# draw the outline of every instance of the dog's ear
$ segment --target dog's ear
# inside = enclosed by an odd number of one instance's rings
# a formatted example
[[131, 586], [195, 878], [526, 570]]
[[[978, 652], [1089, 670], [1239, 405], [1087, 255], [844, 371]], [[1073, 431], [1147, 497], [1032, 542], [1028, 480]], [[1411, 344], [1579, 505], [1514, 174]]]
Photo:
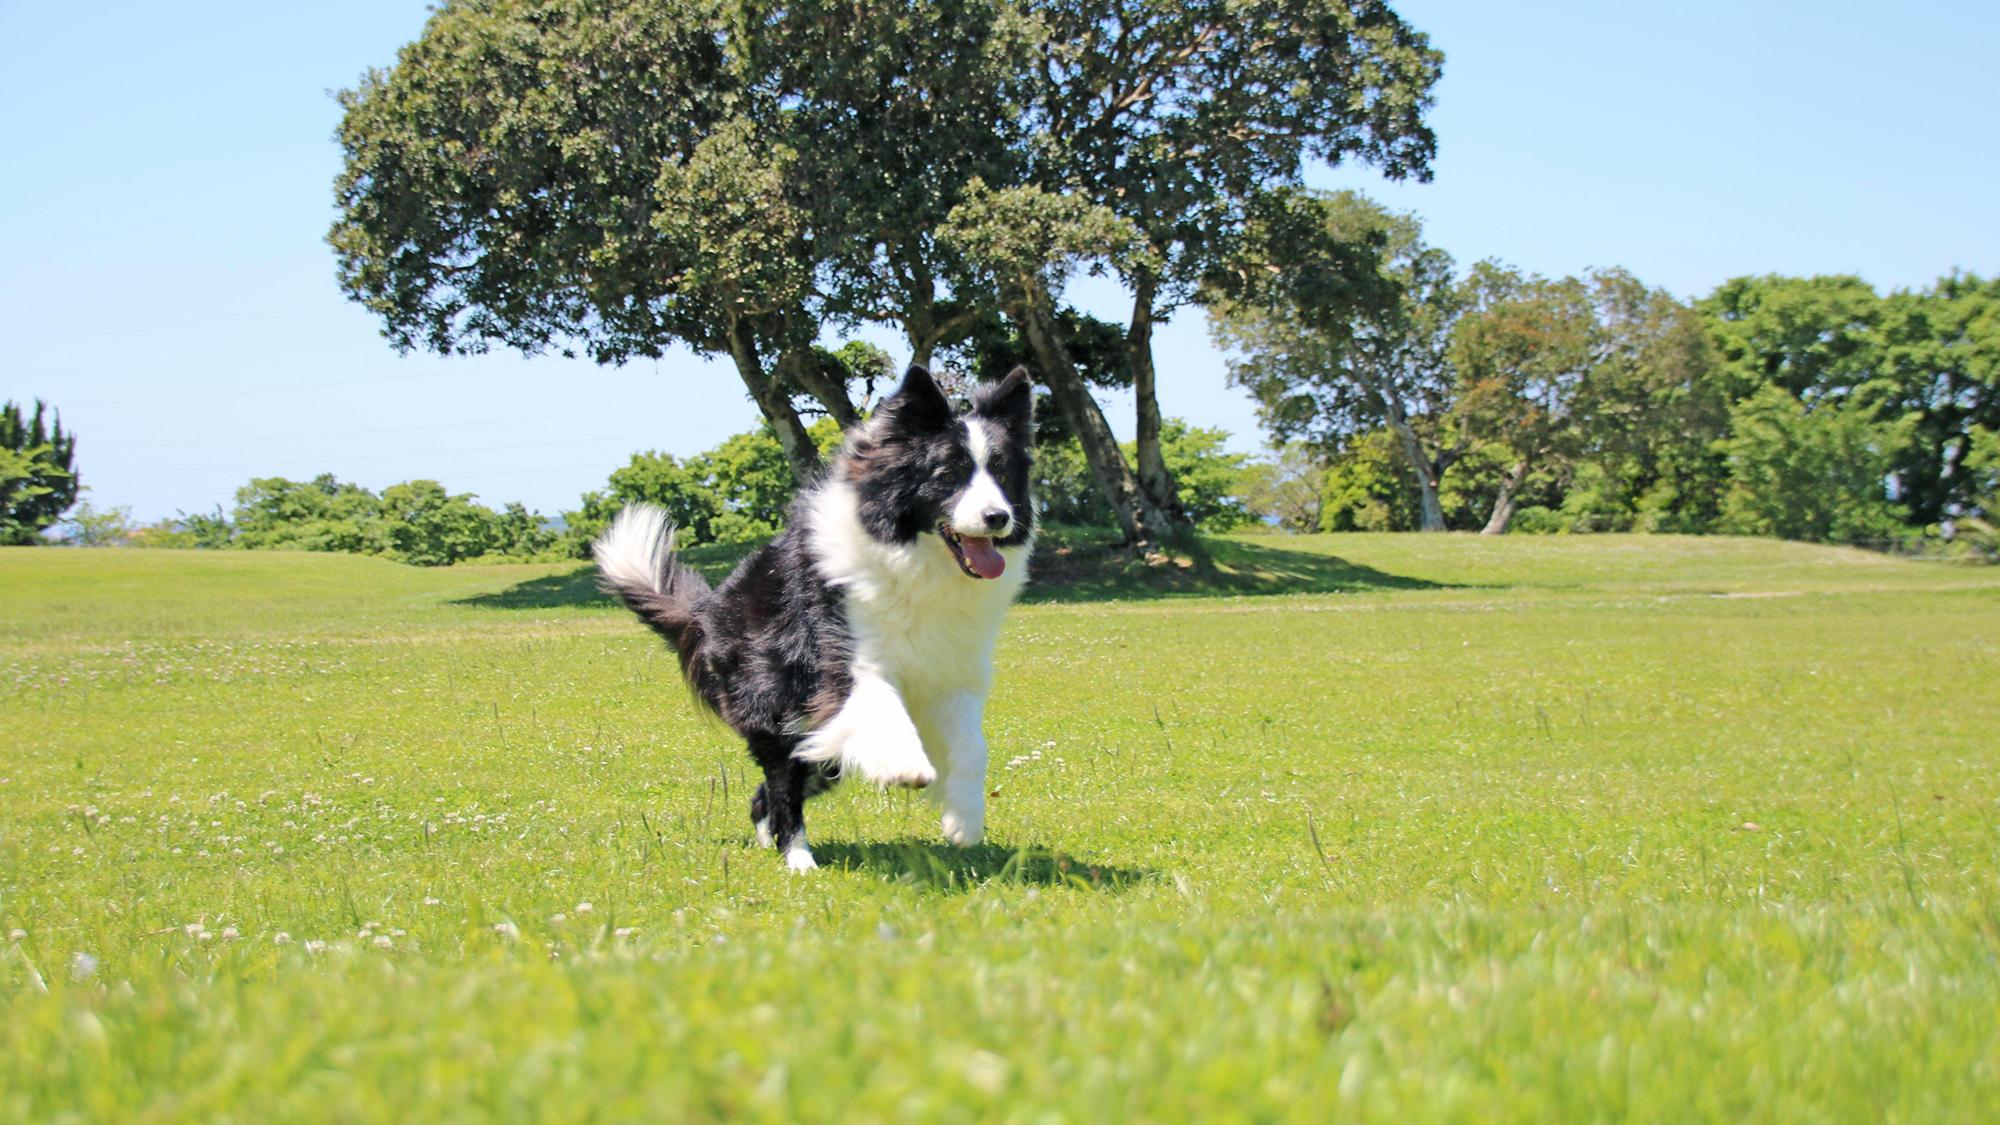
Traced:
[[926, 368], [912, 364], [898, 389], [882, 403], [880, 410], [895, 426], [909, 432], [923, 432], [943, 429], [950, 425], [954, 412], [948, 400]]
[[1033, 410], [1033, 393], [1030, 373], [1025, 366], [1018, 366], [997, 382], [983, 385], [974, 392], [973, 412], [1011, 426], [1027, 427], [1032, 424]]

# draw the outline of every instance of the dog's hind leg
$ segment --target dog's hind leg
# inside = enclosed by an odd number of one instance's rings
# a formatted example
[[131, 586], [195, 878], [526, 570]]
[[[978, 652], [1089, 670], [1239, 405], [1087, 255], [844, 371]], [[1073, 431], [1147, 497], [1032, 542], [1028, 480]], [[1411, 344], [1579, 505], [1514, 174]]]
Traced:
[[[759, 783], [750, 801], [750, 817], [755, 830], [759, 846], [767, 848], [774, 847], [776, 842], [771, 825], [767, 783]], [[806, 801], [833, 788], [840, 781], [837, 767], [821, 766], [806, 769], [803, 797]]]
[[770, 825], [766, 783], [759, 783], [750, 801], [750, 816], [756, 833], [759, 846], [767, 848], [775, 846]]
[[766, 740], [752, 739], [751, 750], [765, 770], [765, 781], [752, 801], [753, 818], [761, 811], [759, 834], [761, 840], [766, 834], [785, 857], [787, 865], [794, 872], [809, 871], [817, 866], [808, 846], [803, 810], [809, 779], [815, 771], [813, 766], [793, 759], [789, 743], [774, 739]]

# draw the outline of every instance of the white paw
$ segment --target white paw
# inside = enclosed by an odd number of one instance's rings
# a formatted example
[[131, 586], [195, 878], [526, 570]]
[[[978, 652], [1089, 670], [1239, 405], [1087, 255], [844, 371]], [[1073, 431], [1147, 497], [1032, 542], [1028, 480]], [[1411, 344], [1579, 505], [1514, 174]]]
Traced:
[[818, 865], [808, 847], [801, 844], [795, 846], [788, 850], [785, 857], [787, 866], [792, 873], [803, 873], [816, 869]]
[[923, 751], [921, 740], [913, 730], [899, 735], [871, 740], [855, 763], [866, 780], [883, 787], [893, 786], [925, 789], [937, 780], [937, 771]]
[[755, 821], [755, 828], [756, 836], [759, 846], [765, 848], [771, 848], [776, 845], [769, 824], [769, 817]]
[[968, 847], [979, 843], [983, 838], [983, 811], [967, 811], [948, 809], [942, 814], [941, 823], [944, 836], [951, 843], [960, 847]]

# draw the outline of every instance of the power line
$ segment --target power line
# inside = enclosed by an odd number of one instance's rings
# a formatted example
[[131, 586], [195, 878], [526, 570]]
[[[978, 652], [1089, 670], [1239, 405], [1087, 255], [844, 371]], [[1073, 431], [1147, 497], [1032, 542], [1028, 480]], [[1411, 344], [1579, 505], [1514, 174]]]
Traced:
[[169, 402], [192, 401], [262, 394], [285, 393], [387, 383], [406, 383], [457, 376], [466, 373], [461, 371], [444, 371], [413, 375], [390, 376], [299, 385], [280, 385], [123, 400], [108, 400], [77, 404], [73, 409], [157, 404]]
[[[661, 430], [657, 429], [634, 435], [584, 438], [526, 444], [512, 443], [498, 445], [421, 451], [420, 456], [430, 458], [457, 454], [554, 448], [587, 444], [608, 444], [620, 442], [655, 440], [663, 436], [700, 431], [708, 427], [692, 426]], [[115, 477], [122, 475], [142, 475], [153, 476], [176, 473], [240, 471], [241, 467], [240, 463], [188, 466], [147, 466], [143, 468], [96, 470], [92, 478]], [[337, 461], [343, 464], [378, 462], [408, 458], [420, 454], [406, 450], [393, 453], [358, 456], [335, 455], [310, 457], [313, 461]], [[308, 459], [308, 455], [289, 455], [286, 459], [292, 462]]]
[[[534, 421], [557, 421], [632, 414], [631, 407], [558, 415], [538, 414], [517, 417], [347, 431], [327, 431], [281, 435], [262, 435], [193, 441], [179, 441], [117, 445], [119, 451], [167, 448], [183, 448], [254, 443], [264, 441], [314, 440], [399, 433], [409, 433]], [[671, 410], [697, 405], [697, 401], [681, 401], [649, 408]]]
[[328, 312], [347, 307], [346, 301], [335, 304], [318, 303], [216, 317], [181, 318], [154, 326], [140, 326], [103, 330], [90, 330], [28, 338], [16, 341], [25, 346], [79, 339], [100, 339], [159, 333], [163, 334], [182, 328], [250, 323], [320, 312]]

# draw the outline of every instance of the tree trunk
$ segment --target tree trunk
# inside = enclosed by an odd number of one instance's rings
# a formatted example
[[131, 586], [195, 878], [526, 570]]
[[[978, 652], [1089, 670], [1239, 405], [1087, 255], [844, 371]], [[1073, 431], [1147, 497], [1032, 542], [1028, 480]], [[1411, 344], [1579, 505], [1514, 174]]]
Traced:
[[1446, 529], [1439, 498], [1441, 473], [1433, 461], [1425, 455], [1421, 443], [1398, 404], [1393, 404], [1385, 398], [1386, 416], [1392, 430], [1400, 441], [1420, 491], [1421, 507], [1421, 532], [1441, 532]]
[[807, 350], [788, 352], [781, 361], [782, 368], [793, 376], [801, 388], [822, 404], [843, 429], [859, 422], [859, 415], [844, 385], [827, 376], [816, 355]]
[[1144, 550], [1159, 544], [1170, 531], [1155, 509], [1151, 513], [1098, 405], [1090, 395], [1062, 341], [1047, 303], [1031, 299], [1016, 317], [1054, 401], [1080, 443], [1100, 492], [1111, 508], [1128, 545]]
[[1499, 535], [1505, 532], [1515, 511], [1515, 493], [1527, 476], [1530, 466], [1530, 459], [1522, 458], [1502, 482], [1491, 516], [1481, 535]]
[[765, 372], [747, 327], [738, 322], [729, 326], [727, 340], [731, 356], [746, 387], [766, 418], [772, 425], [782, 449], [799, 482], [809, 481], [818, 474], [820, 463], [816, 448], [781, 382]]
[[1161, 444], [1162, 421], [1156, 392], [1156, 372], [1151, 345], [1153, 322], [1153, 304], [1157, 282], [1149, 275], [1142, 273], [1136, 281], [1133, 314], [1126, 342], [1128, 356], [1133, 369], [1136, 412], [1136, 447], [1137, 479], [1144, 502], [1158, 511], [1161, 523], [1166, 526], [1184, 525], [1188, 522], [1179, 502], [1175, 483], [1165, 464]]

